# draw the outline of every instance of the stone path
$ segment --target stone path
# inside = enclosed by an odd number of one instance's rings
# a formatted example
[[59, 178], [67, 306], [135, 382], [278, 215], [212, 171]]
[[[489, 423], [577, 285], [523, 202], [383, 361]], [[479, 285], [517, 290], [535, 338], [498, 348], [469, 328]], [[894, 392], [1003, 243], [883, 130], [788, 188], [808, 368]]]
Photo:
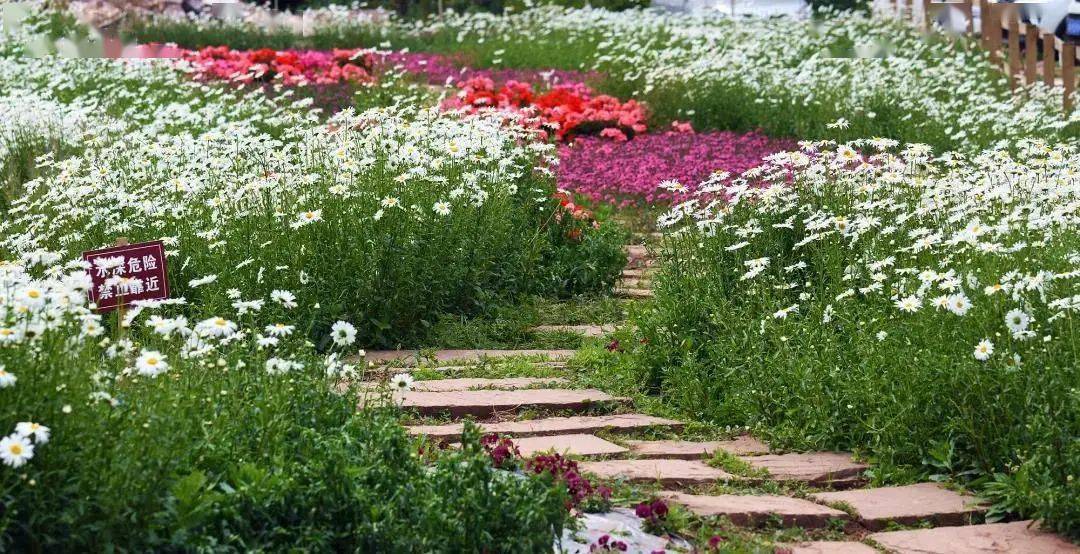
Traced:
[[[564, 378], [515, 377], [498, 379], [442, 379], [414, 382], [412, 390], [398, 394], [402, 406], [426, 416], [450, 416], [447, 422], [408, 426], [408, 432], [445, 444], [460, 440], [466, 418], [481, 418], [480, 431], [510, 437], [524, 457], [553, 451], [578, 459], [581, 470], [599, 482], [636, 484], [702, 518], [723, 518], [734, 525], [750, 528], [766, 525], [812, 529], [842, 529], [848, 540], [814, 541], [784, 545], [776, 552], [847, 554], [886, 552], [931, 554], [962, 553], [1080, 553], [1075, 546], [1029, 522], [981, 524], [986, 507], [974, 496], [933, 483], [865, 488], [868, 465], [843, 452], [772, 453], [768, 445], [748, 435], [722, 440], [641, 440], [640, 435], [659, 431], [668, 436], [684, 432], [682, 422], [633, 412], [633, 401], [596, 389], [573, 389]], [[643, 531], [641, 520], [624, 506], [606, 514], [582, 514], [580, 529], [567, 532], [555, 546], [567, 552], [584, 552], [605, 533], [628, 543], [630, 552], [690, 552], [693, 547], [680, 538], [655, 536]], [[429, 356], [436, 363], [459, 361], [477, 363], [519, 356], [529, 357], [533, 364], [557, 364], [574, 354], [564, 350], [481, 351], [445, 350]], [[650, 257], [642, 246], [627, 247], [629, 263], [621, 289], [626, 296], [644, 298], [652, 271]], [[369, 362], [417, 364], [418, 351], [369, 352]], [[611, 332], [605, 325], [538, 327], [539, 332], [566, 331], [593, 337]], [[881, 532], [896, 526], [926, 527], [912, 530]], [[770, 480], [796, 486], [764, 487]], [[724, 484], [723, 494], [707, 494]], [[756, 493], [762, 489], [796, 493]]]
[[526, 357], [552, 361], [557, 361], [569, 359], [577, 352], [573, 350], [544, 350], [540, 349], [526, 350], [507, 350], [485, 349], [476, 350], [462, 349], [447, 349], [435, 351], [427, 356], [418, 350], [399, 350], [367, 351], [364, 359], [368, 364], [380, 365], [395, 363], [407, 366], [414, 366], [425, 360], [430, 360], [440, 364], [467, 363], [475, 363], [491, 360]]
[[653, 441], [626, 440], [626, 442], [636, 457], [643, 458], [698, 459], [710, 457], [717, 451], [724, 451], [736, 455], [756, 455], [768, 453], [768, 447], [763, 443], [749, 436], [743, 436], [727, 441], [708, 441], [704, 442], [669, 440]]
[[398, 403], [403, 409], [416, 411], [421, 415], [435, 415], [448, 414], [454, 418], [469, 415], [480, 417], [490, 417], [499, 413], [525, 410], [566, 411], [584, 411], [598, 404], [614, 404], [626, 402], [628, 399], [613, 396], [595, 389], [554, 389], [502, 390], [468, 390], [431, 392], [421, 391], [410, 391], [403, 394]]
[[651, 281], [655, 273], [655, 259], [644, 245], [628, 245], [626, 249], [628, 258], [628, 266], [623, 270], [620, 280], [615, 289], [615, 295], [622, 298], [639, 299], [645, 299], [652, 298]]
[[[673, 431], [681, 430], [683, 424], [679, 421], [639, 414], [616, 414], [618, 415], [550, 417], [521, 421], [511, 421], [480, 424], [482, 432], [493, 433], [517, 438], [525, 437], [568, 434], [594, 433], [603, 430], [627, 433], [658, 428], [663, 428]], [[407, 427], [408, 433], [416, 435], [423, 435], [438, 441], [443, 442], [459, 439], [464, 426], [461, 422], [441, 425], [420, 425]]]
[[751, 526], [762, 523], [772, 518], [779, 518], [783, 526], [788, 527], [818, 528], [827, 526], [832, 519], [845, 520], [849, 515], [842, 511], [807, 500], [777, 495], [740, 495], [730, 494], [710, 496], [688, 494], [675, 491], [664, 491], [662, 495], [673, 502], [684, 506], [692, 512], [701, 516], [725, 516], [737, 525]]

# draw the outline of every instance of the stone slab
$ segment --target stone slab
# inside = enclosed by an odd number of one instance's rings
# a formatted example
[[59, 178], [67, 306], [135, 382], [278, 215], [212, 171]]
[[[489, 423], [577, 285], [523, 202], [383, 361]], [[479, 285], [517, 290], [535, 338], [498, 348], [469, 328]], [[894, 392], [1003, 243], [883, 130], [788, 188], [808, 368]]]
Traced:
[[[429, 366], [423, 366], [424, 371], [433, 371], [443, 373], [449, 373], [460, 372], [475, 369], [477, 365], [442, 365], [433, 367]], [[395, 367], [383, 366], [369, 372], [368, 375], [380, 375], [383, 373], [395, 374], [400, 373], [411, 373], [421, 368], [414, 366]], [[539, 362], [529, 362], [530, 367], [559, 369], [565, 367], [567, 363], [560, 361], [539, 361]]]
[[845, 541], [815, 541], [789, 545], [786, 547], [791, 554], [876, 554], [879, 552], [874, 548], [862, 543]]
[[649, 257], [648, 249], [643, 245], [629, 245], [625, 247], [628, 256], [633, 259], [645, 258]]
[[726, 516], [733, 524], [748, 526], [760, 525], [776, 517], [780, 518], [782, 525], [788, 527], [819, 528], [828, 525], [831, 519], [850, 519], [845, 512], [806, 500], [784, 496], [770, 495], [694, 495], [671, 491], [666, 491], [661, 494], [675, 503], [680, 504], [699, 516]]
[[548, 378], [506, 378], [502, 379], [468, 378], [441, 379], [414, 381], [412, 387], [413, 391], [435, 392], [458, 391], [481, 389], [507, 390], [528, 389], [533, 387], [544, 386], [562, 385], [567, 383], [567, 379], [556, 377]]
[[977, 498], [944, 488], [934, 483], [922, 483], [907, 486], [887, 487], [811, 494], [811, 498], [819, 502], [830, 503], [844, 502], [854, 510], [861, 524], [871, 530], [883, 529], [890, 521], [910, 526], [923, 521], [930, 521], [936, 525], [964, 525], [969, 523], [974, 515], [985, 512], [985, 507], [980, 505]]
[[[590, 433], [606, 429], [617, 431], [631, 431], [659, 427], [666, 427], [676, 431], [682, 428], [683, 423], [679, 421], [639, 414], [619, 414], [599, 416], [571, 416], [546, 418], [530, 420], [480, 424], [482, 432], [519, 437], [540, 436], [557, 434]], [[459, 439], [463, 428], [461, 422], [442, 425], [423, 425], [406, 427], [409, 433], [415, 435], [425, 435], [435, 440], [445, 442]]]
[[783, 481], [796, 481], [816, 485], [828, 485], [834, 482], [840, 482], [846, 485], [856, 484], [852, 478], [857, 478], [867, 469], [867, 465], [854, 461], [849, 453], [823, 452], [814, 453], [798, 453], [756, 456], [745, 456], [741, 458], [755, 468], [768, 470], [771, 479]]
[[[571, 358], [576, 354], [576, 350], [550, 350], [534, 349], [512, 350], [485, 350], [449, 349], [435, 351], [428, 359], [432, 358], [437, 362], [466, 362], [475, 363], [490, 359], [500, 359], [521, 357], [536, 358], [547, 360], [563, 360]], [[366, 352], [365, 360], [369, 363], [379, 365], [394, 362], [410, 365], [416, 365], [420, 360], [420, 352], [416, 350], [386, 350], [382, 351], [370, 351]]]
[[658, 483], [663, 486], [681, 486], [705, 484], [711, 484], [717, 481], [733, 481], [739, 478], [724, 471], [707, 465], [699, 461], [668, 459], [635, 459], [631, 460], [613, 460], [586, 462], [580, 465], [583, 471], [592, 473], [604, 479], [622, 479], [629, 482], [640, 483]]
[[628, 402], [626, 398], [615, 397], [597, 389], [530, 389], [528, 390], [482, 390], [437, 392], [409, 391], [402, 394], [399, 405], [406, 409], [416, 410], [423, 415], [431, 415], [447, 413], [454, 417], [470, 415], [486, 418], [499, 412], [509, 412], [525, 409], [564, 410], [580, 411], [599, 403], [615, 403]]
[[654, 276], [658, 273], [658, 269], [654, 268], [624, 268], [621, 273], [623, 277], [636, 278], [650, 278]]
[[627, 452], [626, 448], [593, 435], [587, 434], [569, 434], [516, 438], [512, 440], [523, 456], [528, 457], [542, 452], [553, 451], [565, 455], [586, 457], [590, 456], [617, 455]]
[[623, 290], [646, 290], [651, 289], [651, 281], [649, 280], [637, 278], [624, 278], [620, 279], [617, 286]]
[[629, 288], [625, 288], [617, 287], [614, 291], [615, 295], [622, 298], [641, 299], [646, 299], [655, 297], [653, 291], [649, 289]]
[[1030, 520], [1017, 522], [888, 532], [872, 534], [868, 538], [890, 552], [901, 554], [1079, 554], [1080, 548], [1059, 536], [1041, 529]]
[[552, 333], [559, 332], [576, 334], [586, 337], [598, 337], [614, 332], [617, 326], [609, 324], [607, 325], [543, 325], [534, 327], [530, 330], [538, 333]]
[[647, 441], [631, 440], [627, 442], [632, 453], [637, 457], [644, 458], [700, 459], [704, 457], [710, 457], [717, 451], [725, 451], [736, 456], [767, 454], [769, 449], [765, 444], [749, 436], [742, 436], [731, 440], [698, 442], [673, 440]]

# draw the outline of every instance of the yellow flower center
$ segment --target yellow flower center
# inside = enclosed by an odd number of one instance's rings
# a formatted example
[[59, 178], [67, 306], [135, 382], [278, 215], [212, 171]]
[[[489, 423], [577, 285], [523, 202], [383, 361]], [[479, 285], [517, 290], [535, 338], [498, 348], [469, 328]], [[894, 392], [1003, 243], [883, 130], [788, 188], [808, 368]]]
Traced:
[[15, 444], [10, 445], [9, 450], [10, 453], [17, 456], [23, 454], [23, 447], [19, 444], [15, 443]]

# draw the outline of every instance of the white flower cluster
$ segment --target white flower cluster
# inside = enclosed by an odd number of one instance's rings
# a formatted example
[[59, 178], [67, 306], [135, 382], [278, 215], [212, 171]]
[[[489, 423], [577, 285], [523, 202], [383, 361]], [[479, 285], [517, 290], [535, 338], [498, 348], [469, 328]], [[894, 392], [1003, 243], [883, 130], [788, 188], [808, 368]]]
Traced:
[[[1080, 155], [1076, 148], [1022, 140], [1014, 152], [1000, 148], [973, 155], [948, 153], [935, 157], [925, 145], [909, 145], [899, 150], [893, 141], [877, 139], [838, 145], [830, 142], [803, 142], [801, 151], [774, 154], [763, 165], [735, 178], [720, 176], [704, 183], [697, 197], [673, 207], [658, 222], [681, 236], [696, 228], [714, 248], [736, 258], [711, 268], [715, 276], [741, 282], [743, 287], [778, 291], [773, 312], [762, 319], [787, 319], [792, 313], [819, 313], [823, 323], [829, 324], [847, 302], [876, 305], [901, 326], [907, 317], [969, 317], [977, 311], [983, 332], [992, 334], [974, 346], [974, 359], [989, 362], [1003, 349], [995, 341], [1007, 340], [1011, 353], [1041, 334], [1044, 342], [1052, 341], [1055, 321], [1069, 320], [1080, 307], [1075, 292], [1080, 276], [1080, 259], [1076, 247], [1080, 232]], [[836, 280], [807, 272], [827, 272], [835, 266]]]

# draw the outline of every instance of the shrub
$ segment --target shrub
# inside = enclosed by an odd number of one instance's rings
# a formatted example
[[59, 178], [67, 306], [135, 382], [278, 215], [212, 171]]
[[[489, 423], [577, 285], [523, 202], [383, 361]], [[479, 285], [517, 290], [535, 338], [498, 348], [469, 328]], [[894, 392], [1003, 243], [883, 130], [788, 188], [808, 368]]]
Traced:
[[637, 349], [643, 377], [670, 402], [722, 424], [755, 426], [780, 447], [859, 449], [872, 456], [881, 480], [904, 480], [936, 473], [971, 479], [977, 488], [998, 473], [994, 499], [1027, 516], [1044, 517], [1061, 530], [1077, 534], [1076, 498], [1079, 373], [1073, 361], [1078, 343], [1070, 329], [1078, 304], [1075, 295], [1078, 191], [1067, 175], [1079, 160], [1074, 149], [1022, 141], [1015, 157], [1005, 150], [932, 158], [927, 147], [913, 144], [894, 156], [891, 141], [879, 139], [774, 156], [769, 165], [731, 181], [707, 180], [698, 197], [674, 208], [660, 223], [686, 228], [665, 241], [666, 263], [656, 285], [656, 308], [639, 313], [636, 322], [649, 346]]
[[[568, 520], [565, 489], [539, 479], [525, 479], [494, 469], [481, 446], [476, 428], [467, 428], [459, 451], [417, 453], [418, 444], [399, 424], [397, 410], [384, 404], [385, 397], [368, 389], [341, 387], [357, 374], [333, 356], [320, 361], [298, 332], [282, 334], [274, 345], [262, 340], [262, 328], [243, 316], [230, 321], [229, 333], [207, 333], [203, 325], [191, 325], [173, 308], [145, 308], [123, 336], [105, 339], [102, 318], [86, 309], [84, 273], [52, 273], [50, 265], [23, 268], [9, 264], [0, 268], [0, 401], [0, 429], [9, 434], [0, 453], [6, 467], [0, 467], [0, 548], [16, 551], [190, 551], [284, 550], [300, 543], [313, 550], [398, 552], [547, 551]], [[9, 446], [22, 440], [20, 457]], [[358, 397], [366, 408], [357, 412]]]
[[[617, 233], [580, 229], [575, 240], [566, 240], [544, 228], [557, 206], [551, 179], [531, 169], [553, 153], [553, 147], [533, 142], [525, 132], [488, 117], [463, 118], [413, 106], [338, 115], [322, 126], [305, 115], [280, 109], [264, 98], [248, 97], [236, 106], [207, 100], [200, 110], [177, 122], [166, 93], [152, 101], [124, 107], [121, 93], [110, 99], [144, 126], [119, 131], [120, 143], [97, 142], [26, 183], [27, 195], [15, 201], [18, 215], [0, 222], [7, 259], [43, 249], [70, 256], [125, 236], [137, 241], [165, 237], [173, 254], [172, 290], [199, 303], [208, 282], [214, 290], [236, 289], [261, 298], [278, 288], [296, 293], [307, 312], [296, 316], [321, 341], [330, 322], [340, 318], [358, 322], [363, 343], [390, 345], [415, 337], [442, 312], [470, 313], [486, 302], [527, 293], [573, 294], [610, 285], [618, 272], [611, 261], [620, 248]], [[28, 82], [46, 81], [57, 68], [33, 64]], [[71, 68], [73, 79], [91, 84], [105, 79], [90, 70]], [[140, 73], [123, 68], [124, 90]], [[194, 132], [199, 140], [159, 132], [174, 126], [175, 133]], [[136, 68], [150, 77], [167, 68]], [[198, 84], [178, 86], [181, 98]], [[116, 72], [117, 65], [100, 64]]]

